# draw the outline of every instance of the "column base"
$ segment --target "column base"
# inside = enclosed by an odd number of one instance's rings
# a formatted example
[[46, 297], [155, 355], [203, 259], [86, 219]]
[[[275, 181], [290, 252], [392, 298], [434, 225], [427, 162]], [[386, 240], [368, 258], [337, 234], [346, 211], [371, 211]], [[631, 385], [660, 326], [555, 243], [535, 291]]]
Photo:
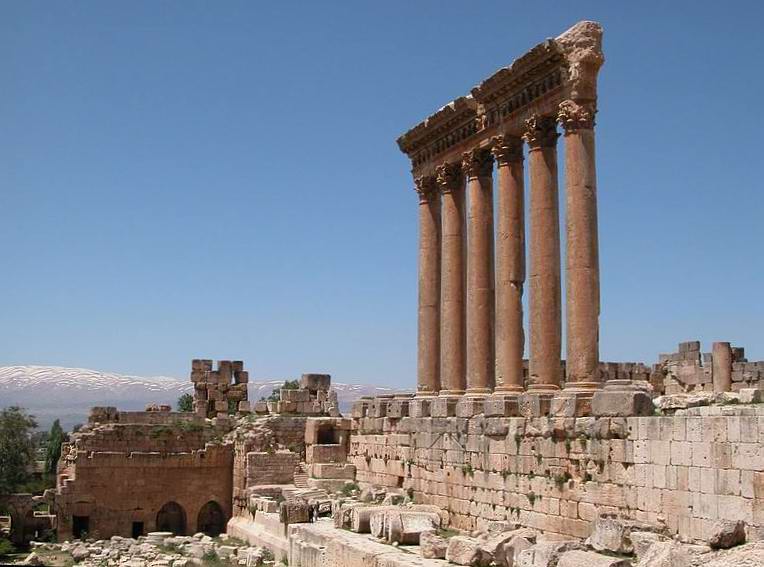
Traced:
[[468, 392], [466, 396], [462, 397], [456, 404], [456, 416], [459, 417], [471, 418], [484, 412], [484, 402], [487, 396], [480, 396], [472, 392], [473, 393]]
[[560, 391], [560, 386], [555, 384], [548, 384], [540, 383], [538, 384], [528, 384], [526, 391], [527, 393], [554, 394]]
[[599, 417], [625, 417], [654, 415], [655, 409], [650, 396], [644, 388], [629, 380], [611, 380], [606, 383], [604, 389], [598, 391], [594, 394], [592, 402], [592, 415]]
[[592, 414], [592, 402], [595, 392], [591, 390], [575, 390], [566, 388], [557, 394], [553, 399], [551, 404], [550, 415], [557, 417], [585, 417]]
[[484, 415], [487, 417], [514, 417], [519, 416], [518, 398], [518, 394], [511, 394], [504, 392], [493, 394], [484, 400]]
[[433, 390], [419, 390], [415, 393], [415, 397], [420, 398], [429, 397], [429, 398], [438, 396], [438, 392]]
[[555, 394], [554, 391], [539, 391], [535, 392], [529, 391], [518, 397], [518, 409], [520, 416], [528, 418], [533, 417], [549, 416], [551, 409], [551, 404]]
[[601, 382], [593, 381], [584, 381], [580, 382], [566, 382], [566, 384], [562, 391], [565, 392], [594, 392], [601, 389], [603, 385]]
[[430, 413], [432, 417], [456, 417], [456, 406], [460, 398], [456, 396], [439, 396], [432, 401], [430, 409]]
[[391, 394], [382, 395], [375, 397], [372, 403], [371, 409], [371, 413], [368, 417], [379, 418], [383, 418], [387, 416], [388, 407], [394, 396]]

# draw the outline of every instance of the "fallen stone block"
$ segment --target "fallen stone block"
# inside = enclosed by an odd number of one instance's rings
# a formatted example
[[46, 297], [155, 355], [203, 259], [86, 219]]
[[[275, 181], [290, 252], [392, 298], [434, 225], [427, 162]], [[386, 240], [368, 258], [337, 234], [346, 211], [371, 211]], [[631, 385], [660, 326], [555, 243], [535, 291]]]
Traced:
[[557, 563], [557, 567], [631, 567], [631, 562], [626, 559], [613, 557], [593, 552], [580, 550], [573, 550], [562, 553]]
[[534, 545], [529, 548], [524, 550], [518, 555], [515, 567], [550, 567], [556, 564], [559, 558], [563, 553], [574, 550], [579, 550], [583, 548], [582, 544], [574, 540], [560, 541], [551, 540], [549, 541], [539, 541]]
[[448, 540], [438, 535], [437, 531], [433, 529], [424, 531], [420, 534], [420, 553], [423, 558], [436, 559], [445, 559], [448, 545]]
[[481, 548], [481, 542], [477, 539], [465, 536], [454, 536], [449, 539], [445, 557], [447, 561], [458, 565], [475, 567], [489, 564], [492, 559], [484, 560]]
[[649, 531], [632, 531], [630, 534], [634, 555], [639, 559], [644, 556], [648, 549], [655, 543], [660, 542], [669, 541], [667, 537], [657, 533]]
[[385, 521], [385, 526], [386, 538], [389, 543], [396, 543], [407, 545], [414, 545], [419, 544], [420, 534], [425, 531], [440, 527], [440, 516], [434, 513], [405, 511], [401, 510], [394, 510], [386, 513], [387, 517]]
[[639, 522], [620, 518], [611, 514], [601, 514], [596, 519], [593, 525], [591, 534], [586, 543], [596, 551], [606, 551], [614, 553], [631, 554], [634, 550], [630, 535], [632, 531], [650, 531], [650, 526]]
[[746, 537], [746, 523], [740, 519], [736, 521], [719, 521], [713, 524], [712, 528], [712, 532], [708, 542], [711, 548], [716, 549], [725, 549], [745, 543]]

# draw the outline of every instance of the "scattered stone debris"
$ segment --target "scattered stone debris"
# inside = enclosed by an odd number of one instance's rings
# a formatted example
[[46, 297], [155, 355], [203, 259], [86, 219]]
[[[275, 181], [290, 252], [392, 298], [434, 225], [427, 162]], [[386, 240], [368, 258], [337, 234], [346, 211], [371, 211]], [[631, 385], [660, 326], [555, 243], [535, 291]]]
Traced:
[[253, 547], [242, 541], [223, 534], [216, 538], [200, 533], [190, 536], [175, 536], [170, 532], [150, 532], [145, 536], [141, 536], [136, 539], [114, 536], [107, 540], [76, 540], [60, 543], [49, 543], [31, 542], [33, 550], [23, 562], [27, 565], [46, 565], [49, 557], [67, 552], [76, 565], [99, 567], [185, 567], [215, 565], [225, 565], [245, 567], [254, 567], [274, 565], [273, 556], [269, 551], [261, 547]]

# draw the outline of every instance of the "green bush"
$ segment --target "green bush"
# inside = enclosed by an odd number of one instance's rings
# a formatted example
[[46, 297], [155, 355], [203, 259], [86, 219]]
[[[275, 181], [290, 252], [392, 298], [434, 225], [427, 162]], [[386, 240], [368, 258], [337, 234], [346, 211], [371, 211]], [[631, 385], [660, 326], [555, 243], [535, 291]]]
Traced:
[[15, 552], [15, 548], [9, 540], [4, 538], [0, 538], [0, 558], [11, 554]]

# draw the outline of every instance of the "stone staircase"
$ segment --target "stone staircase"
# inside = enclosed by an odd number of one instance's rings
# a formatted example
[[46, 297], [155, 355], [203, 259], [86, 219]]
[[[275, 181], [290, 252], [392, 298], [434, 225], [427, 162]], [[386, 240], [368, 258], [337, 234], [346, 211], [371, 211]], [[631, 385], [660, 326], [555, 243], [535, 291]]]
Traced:
[[303, 463], [299, 463], [295, 469], [294, 478], [294, 486], [297, 488], [309, 488], [308, 481], [309, 476], [308, 472], [307, 465]]

